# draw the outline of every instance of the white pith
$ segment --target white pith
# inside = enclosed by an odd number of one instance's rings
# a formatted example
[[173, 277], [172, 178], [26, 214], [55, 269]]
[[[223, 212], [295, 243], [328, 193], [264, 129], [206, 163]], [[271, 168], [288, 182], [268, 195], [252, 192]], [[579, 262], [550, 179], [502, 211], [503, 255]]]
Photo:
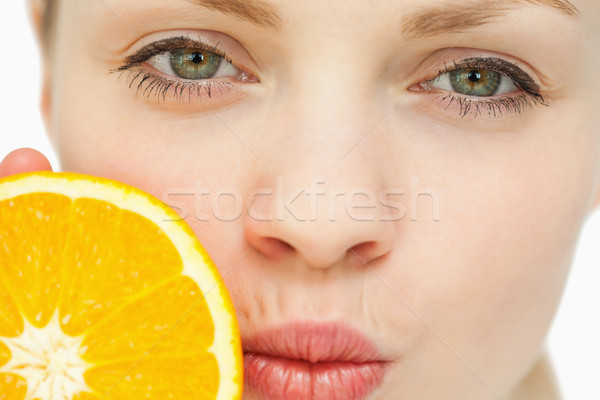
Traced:
[[76, 393], [90, 391], [84, 380], [83, 374], [91, 365], [80, 358], [79, 349], [84, 336], [70, 337], [61, 330], [57, 312], [50, 322], [44, 328], [36, 328], [25, 319], [24, 330], [20, 336], [13, 338], [0, 337], [0, 341], [6, 345], [11, 351], [11, 358], [8, 363], [0, 367], [0, 373], [7, 373], [19, 375], [27, 380], [27, 393], [25, 400], [41, 399], [48, 400], [71, 400]]

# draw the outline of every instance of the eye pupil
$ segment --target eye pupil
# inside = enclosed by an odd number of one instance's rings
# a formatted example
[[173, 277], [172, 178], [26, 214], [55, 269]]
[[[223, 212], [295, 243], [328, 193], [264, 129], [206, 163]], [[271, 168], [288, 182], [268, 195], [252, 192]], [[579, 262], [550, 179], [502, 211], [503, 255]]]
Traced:
[[198, 52], [194, 52], [192, 56], [192, 60], [191, 61], [196, 64], [202, 63], [204, 61], [204, 57], [202, 53]]
[[476, 70], [473, 70], [469, 72], [468, 79], [472, 82], [478, 82], [480, 79], [481, 81], [481, 75], [480, 71]]

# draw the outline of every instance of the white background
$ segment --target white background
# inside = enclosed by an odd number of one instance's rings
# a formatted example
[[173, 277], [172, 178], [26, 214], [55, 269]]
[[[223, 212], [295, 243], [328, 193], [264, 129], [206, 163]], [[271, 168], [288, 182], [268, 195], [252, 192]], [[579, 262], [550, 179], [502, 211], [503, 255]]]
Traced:
[[[563, 301], [548, 337], [548, 344], [560, 382], [566, 400], [600, 399], [600, 213], [596, 212], [588, 221], [583, 231]], [[38, 48], [29, 22], [25, 0], [0, 0], [0, 36], [3, 43], [0, 71], [2, 82], [0, 100], [1, 117], [0, 138], [0, 159], [14, 149], [21, 147], [32, 147], [46, 154], [55, 170], [61, 169], [57, 158], [46, 137], [39, 112], [40, 86], [40, 60]]]

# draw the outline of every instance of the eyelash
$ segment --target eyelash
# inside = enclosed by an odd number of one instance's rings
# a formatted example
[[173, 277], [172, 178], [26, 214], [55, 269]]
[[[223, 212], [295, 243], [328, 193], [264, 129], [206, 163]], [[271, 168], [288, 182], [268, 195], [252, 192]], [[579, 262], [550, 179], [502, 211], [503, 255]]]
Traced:
[[183, 48], [196, 48], [215, 53], [228, 63], [232, 65], [232, 61], [226, 53], [218, 48], [218, 44], [213, 46], [207, 43], [181, 36], [157, 41], [146, 46], [127, 58], [122, 66], [112, 70], [111, 73], [121, 73], [127, 71], [135, 73], [128, 84], [131, 89], [137, 81], [136, 94], [142, 90], [142, 95], [148, 98], [153, 94], [157, 97], [159, 104], [161, 99], [165, 102], [168, 91], [173, 88], [173, 97], [178, 101], [184, 103], [186, 96], [190, 103], [193, 95], [201, 100], [203, 91], [210, 99], [217, 88], [220, 93], [231, 91], [234, 86], [233, 82], [212, 79], [194, 80], [182, 80], [166, 78], [155, 73], [135, 68], [154, 57], [171, 51]]
[[[215, 53], [228, 63], [232, 65], [232, 60], [218, 46], [180, 36], [157, 41], [146, 46], [125, 59], [125, 63], [110, 72], [121, 72], [130, 71], [135, 73], [128, 84], [131, 89], [137, 81], [136, 94], [142, 90], [142, 95], [148, 98], [154, 93], [160, 103], [161, 97], [164, 103], [169, 90], [173, 88], [173, 95], [176, 100], [183, 103], [186, 96], [190, 103], [193, 95], [200, 100], [203, 91], [210, 99], [217, 88], [221, 94], [230, 91], [235, 87], [232, 82], [212, 79], [198, 80], [180, 80], [167, 78], [142, 69], [134, 70], [145, 62], [158, 55], [183, 48], [197, 48]], [[528, 74], [515, 65], [507, 61], [491, 57], [473, 57], [457, 62], [453, 62], [453, 66], [444, 65], [434, 78], [418, 84], [422, 91], [433, 91], [427, 85], [434, 80], [457, 69], [466, 68], [478, 68], [491, 70], [512, 80], [513, 84], [523, 92], [515, 96], [506, 96], [494, 98], [476, 97], [471, 97], [452, 92], [439, 97], [439, 103], [445, 103], [444, 109], [448, 109], [455, 101], [459, 106], [459, 115], [463, 118], [473, 111], [475, 117], [482, 115], [482, 111], [487, 111], [488, 116], [495, 118], [511, 112], [521, 113], [526, 109], [538, 104], [548, 106], [541, 93], [539, 86]]]
[[542, 95], [539, 85], [525, 72], [514, 64], [501, 59], [490, 57], [473, 57], [458, 62], [454, 61], [452, 67], [445, 65], [440, 69], [435, 77], [419, 84], [425, 91], [431, 91], [427, 84], [444, 75], [458, 69], [480, 68], [490, 70], [500, 74], [510, 79], [516, 87], [520, 89], [522, 93], [511, 96], [507, 95], [494, 98], [478, 97], [471, 97], [454, 92], [450, 92], [439, 98], [439, 103], [446, 103], [444, 109], [448, 109], [455, 101], [459, 106], [459, 115], [463, 118], [473, 111], [475, 117], [482, 115], [482, 110], [487, 112], [488, 116], [495, 118], [502, 117], [506, 113], [515, 112], [519, 114], [526, 109], [538, 105], [549, 106]]

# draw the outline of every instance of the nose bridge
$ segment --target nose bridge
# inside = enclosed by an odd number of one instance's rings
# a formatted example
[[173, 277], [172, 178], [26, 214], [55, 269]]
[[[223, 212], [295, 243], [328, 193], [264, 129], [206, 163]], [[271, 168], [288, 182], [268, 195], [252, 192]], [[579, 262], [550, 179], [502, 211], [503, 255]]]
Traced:
[[[363, 105], [361, 99], [337, 99], [327, 90], [319, 89], [314, 102], [306, 101], [299, 95], [280, 105], [278, 112], [271, 115], [279, 115], [263, 133], [264, 143], [260, 162], [272, 176], [266, 180], [286, 190], [307, 190], [307, 195], [316, 190], [331, 193], [342, 190], [346, 192], [364, 190], [379, 191], [385, 186], [386, 174], [384, 161], [387, 151], [380, 139], [375, 137], [377, 133], [373, 123], [375, 112], [370, 105]], [[362, 140], [373, 134], [372, 140]]]
[[305, 162], [304, 172], [317, 172], [325, 170], [332, 172], [338, 170], [342, 172], [356, 169], [359, 175], [363, 170], [345, 158], [351, 148], [354, 156], [362, 152], [362, 159], [369, 157], [366, 153], [374, 151], [377, 146], [372, 146], [365, 142], [366, 146], [356, 146], [379, 125], [377, 119], [383, 112], [378, 101], [378, 94], [374, 92], [373, 86], [362, 80], [358, 71], [347, 70], [342, 73], [333, 74], [329, 72], [311, 80], [306, 76], [292, 78], [284, 96], [272, 104], [267, 128], [262, 135], [268, 143], [263, 143], [269, 156], [275, 158], [279, 155], [284, 158], [280, 163], [288, 165], [290, 161], [290, 154], [293, 154], [295, 163]]
[[296, 110], [301, 115], [294, 122], [319, 124], [326, 127], [329, 122], [346, 131], [348, 137], [353, 127], [357, 132], [367, 129], [365, 118], [377, 114], [378, 109], [385, 107], [380, 102], [384, 94], [377, 92], [381, 90], [381, 74], [377, 72], [383, 68], [379, 57], [374, 57], [369, 47], [373, 44], [371, 39], [361, 34], [360, 29], [341, 28], [334, 24], [319, 23], [316, 28], [306, 27], [305, 34], [298, 34], [289, 39], [287, 49], [282, 56], [286, 71], [285, 82], [281, 84], [276, 103], [280, 108], [276, 114], [286, 115], [285, 110]]
[[323, 2], [311, 7], [299, 1], [293, 4], [298, 15], [306, 14], [306, 19], [300, 20], [297, 26], [283, 32], [282, 40], [287, 44], [280, 49], [281, 68], [284, 72], [277, 76], [271, 89], [270, 103], [267, 107], [269, 118], [268, 125], [286, 134], [268, 138], [274, 146], [293, 145], [299, 150], [314, 151], [317, 145], [321, 156], [331, 155], [333, 161], [342, 156], [375, 126], [379, 117], [383, 115], [389, 106], [384, 82], [385, 58], [376, 56], [381, 51], [375, 48], [378, 42], [370, 35], [366, 34], [367, 27], [377, 23], [370, 19], [360, 24], [350, 24], [346, 21], [356, 21], [358, 9], [350, 4], [342, 10], [337, 10], [338, 18], [331, 19], [330, 3]]

